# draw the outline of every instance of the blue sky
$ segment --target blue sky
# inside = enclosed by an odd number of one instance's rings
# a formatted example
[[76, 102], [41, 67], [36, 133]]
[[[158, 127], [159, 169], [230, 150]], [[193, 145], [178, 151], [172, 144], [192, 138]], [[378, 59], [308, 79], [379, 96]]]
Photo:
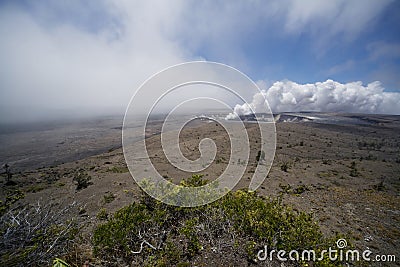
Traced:
[[[364, 19], [357, 18], [356, 14], [364, 15], [364, 13], [352, 12], [342, 18], [343, 26], [333, 29], [336, 22], [336, 17], [340, 17], [340, 13], [344, 11], [339, 7], [335, 16], [331, 19], [324, 19], [325, 14], [330, 12], [316, 10], [305, 18], [305, 20], [292, 30], [286, 28], [288, 18], [278, 13], [263, 17], [238, 32], [236, 36], [232, 37], [233, 41], [228, 43], [227, 53], [214, 43], [225, 42], [224, 36], [213, 42], [203, 41], [201, 46], [195, 52], [210, 60], [221, 61], [234, 61], [229, 53], [233, 50], [243, 58], [250, 74], [253, 79], [269, 79], [273, 81], [277, 80], [288, 79], [301, 83], [323, 81], [329, 78], [342, 82], [348, 82], [358, 80], [368, 83], [379, 79], [388, 90], [397, 91], [400, 87], [400, 55], [400, 2], [381, 1], [378, 12], [368, 11], [364, 16], [371, 16]], [[341, 8], [365, 8], [362, 0], [358, 6]], [[255, 11], [250, 9], [248, 14], [244, 10], [245, 19]], [[352, 21], [362, 20], [360, 23]], [[303, 9], [307, 9], [306, 3]], [[351, 27], [352, 22], [355, 26]], [[378, 54], [375, 58], [374, 53]]]
[[[40, 115], [58, 110], [62, 112], [70, 110], [123, 109], [133, 90], [152, 74], [168, 66], [191, 60], [206, 60], [220, 62], [234, 66], [268, 88], [278, 81], [292, 81], [298, 84], [324, 82], [329, 78], [340, 84], [360, 81], [366, 89], [371, 82], [380, 81], [372, 95], [380, 94], [379, 91], [400, 93], [400, 2], [392, 0], [365, 1], [361, 0], [314, 1], [310, 0], [236, 1], [49, 1], [1, 1], [0, 6], [0, 33], [3, 37], [0, 46], [0, 88], [2, 113], [9, 116], [24, 108]], [[394, 108], [388, 111], [397, 112]]]

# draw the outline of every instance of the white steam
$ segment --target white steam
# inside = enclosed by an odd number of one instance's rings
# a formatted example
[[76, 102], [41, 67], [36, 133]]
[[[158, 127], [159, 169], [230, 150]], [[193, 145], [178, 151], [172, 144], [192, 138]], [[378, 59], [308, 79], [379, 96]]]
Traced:
[[[251, 103], [246, 103], [242, 105], [236, 105], [233, 112], [228, 115], [225, 119], [233, 119], [241, 115], [247, 115], [253, 113], [257, 113], [266, 98], [273, 113], [284, 112], [306, 111], [329, 112], [373, 113], [392, 114], [400, 114], [400, 93], [390, 92], [385, 92], [380, 82], [376, 81], [368, 84], [367, 86], [363, 86], [362, 82], [352, 82], [344, 84], [331, 80], [323, 82], [318, 82], [314, 84], [300, 84], [290, 81], [280, 81], [276, 82], [267, 90], [263, 89], [260, 93], [255, 94]], [[259, 86], [263, 87], [263, 82], [259, 81]]]

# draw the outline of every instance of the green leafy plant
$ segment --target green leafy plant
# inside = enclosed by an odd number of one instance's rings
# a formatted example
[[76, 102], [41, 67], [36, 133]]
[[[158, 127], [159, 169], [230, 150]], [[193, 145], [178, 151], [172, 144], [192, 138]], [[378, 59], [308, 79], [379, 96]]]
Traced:
[[[295, 249], [301, 251], [305, 249], [328, 247], [328, 239], [324, 238], [322, 233], [310, 214], [294, 211], [289, 207], [282, 204], [280, 198], [274, 199], [262, 197], [253, 192], [239, 190], [235, 192], [230, 192], [215, 202], [203, 206], [192, 208], [185, 208], [166, 205], [144, 194], [139, 202], [135, 202], [117, 211], [113, 216], [109, 216], [106, 221], [95, 228], [93, 234], [93, 243], [95, 256], [107, 262], [132, 263], [144, 266], [172, 266], [184, 265], [205, 253], [223, 253], [219, 250], [222, 243], [231, 250], [231, 253], [249, 261], [253, 261], [260, 245], [267, 245], [272, 248], [290, 250]], [[206, 184], [201, 175], [195, 175], [181, 182], [186, 186], [200, 186]], [[293, 192], [299, 193], [306, 187], [300, 187]]]

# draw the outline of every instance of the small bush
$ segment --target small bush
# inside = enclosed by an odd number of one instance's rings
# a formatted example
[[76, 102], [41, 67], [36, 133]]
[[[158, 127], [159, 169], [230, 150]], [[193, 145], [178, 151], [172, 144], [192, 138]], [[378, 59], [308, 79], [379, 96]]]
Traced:
[[108, 171], [115, 173], [124, 173], [129, 172], [129, 170], [126, 166], [122, 167], [118, 167], [114, 166], [108, 169]]
[[189, 178], [181, 181], [183, 182], [179, 183], [183, 186], [190, 187], [197, 187], [206, 185], [208, 182], [207, 180], [203, 179], [203, 175], [201, 174], [196, 174], [194, 175], [193, 175]]
[[187, 244], [186, 251], [187, 249], [188, 258], [192, 257], [202, 249], [202, 247], [198, 236], [196, 227], [198, 224], [198, 218], [192, 218], [194, 219], [189, 219], [184, 222], [184, 226], [180, 228], [180, 233], [184, 234], [187, 240]]
[[293, 187], [289, 184], [285, 185], [279, 184], [279, 188], [280, 187], [282, 191], [279, 193], [283, 194], [284, 193], [293, 195], [297, 195], [297, 196], [302, 194], [303, 193], [310, 190], [309, 189], [306, 185], [300, 185], [296, 187]]
[[65, 253], [70, 243], [78, 233], [77, 221], [75, 219], [65, 220], [65, 215], [70, 212], [75, 207], [75, 203], [61, 209], [53, 204], [43, 205], [38, 203], [35, 205], [28, 205], [6, 212], [0, 219], [0, 266], [50, 266], [51, 260], [56, 256]]
[[106, 209], [105, 208], [101, 208], [99, 212], [97, 214], [97, 216], [96, 214], [97, 219], [102, 220], [106, 220], [108, 218], [108, 214]]
[[[114, 262], [118, 265], [131, 264], [143, 266], [184, 266], [197, 257], [202, 257], [202, 253], [227, 253], [223, 247], [242, 259], [253, 261], [257, 252], [263, 244], [272, 248], [290, 250], [295, 249], [300, 251], [312, 248], [317, 249], [327, 247], [328, 240], [324, 238], [318, 226], [313, 220], [312, 215], [300, 212], [296, 212], [281, 203], [280, 199], [270, 199], [259, 196], [254, 192], [239, 190], [228, 194], [211, 204], [194, 208], [185, 208], [166, 205], [146, 195], [142, 196], [141, 200], [119, 210], [104, 223], [96, 227], [93, 234], [93, 240], [94, 252], [97, 258], [107, 263]], [[200, 186], [206, 184], [201, 175], [195, 175], [183, 181], [186, 186]]]
[[4, 214], [12, 205], [13, 204], [19, 200], [24, 198], [25, 196], [25, 195], [21, 190], [17, 189], [13, 190], [11, 190], [6, 193], [6, 198], [4, 204], [1, 200], [0, 203], [0, 216]]
[[289, 162], [285, 161], [283, 162], [282, 162], [280, 167], [282, 171], [287, 172], [288, 172], [288, 171], [290, 167], [290, 166]]
[[26, 192], [29, 192], [34, 193], [39, 192], [45, 189], [47, 187], [44, 185], [35, 185], [28, 187], [26, 190]]
[[352, 177], [358, 177], [360, 174], [357, 168], [356, 167], [356, 163], [353, 161], [352, 163], [351, 161], [350, 170], [351, 168], [349, 176], [350, 175]]
[[103, 197], [104, 201], [106, 204], [110, 203], [116, 198], [114, 194], [111, 192], [106, 193]]
[[92, 184], [93, 183], [89, 180], [93, 179], [85, 172], [81, 171], [79, 171], [75, 177], [74, 176], [73, 181], [75, 181], [77, 186], [76, 189], [78, 191], [82, 189], [84, 189], [88, 187], [88, 186]]

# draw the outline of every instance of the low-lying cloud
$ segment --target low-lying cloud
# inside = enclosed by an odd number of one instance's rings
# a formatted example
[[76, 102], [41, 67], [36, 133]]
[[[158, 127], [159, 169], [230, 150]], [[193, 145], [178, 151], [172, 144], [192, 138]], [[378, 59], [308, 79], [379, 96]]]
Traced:
[[258, 84], [262, 90], [261, 92], [254, 95], [251, 103], [246, 103], [242, 105], [236, 105], [234, 109], [234, 113], [229, 114], [227, 119], [231, 119], [239, 115], [246, 115], [261, 110], [264, 99], [268, 101], [272, 112], [292, 112], [305, 111], [328, 112], [376, 113], [383, 114], [400, 114], [400, 93], [389, 92], [385, 92], [383, 87], [379, 81], [372, 82], [365, 86], [360, 82], [352, 82], [343, 84], [332, 80], [328, 80], [324, 82], [319, 82], [312, 84], [299, 84], [295, 82], [286, 80], [276, 82], [270, 87], [266, 89], [263, 81], [259, 81]]
[[[333, 40], [355, 40], [375, 25], [377, 20], [394, 0], [360, 1], [301, 1], [288, 0], [258, 1], [227, 3], [223, 1], [119, 1], [100, 0], [93, 4], [83, 1], [0, 1], [0, 35], [4, 37], [0, 45], [0, 121], [20, 121], [96, 114], [123, 113], [133, 93], [148, 77], [169, 66], [187, 61], [205, 59], [229, 64], [254, 77], [259, 69], [270, 69], [276, 67], [276, 62], [266, 64], [262, 56], [258, 56], [257, 49], [268, 58], [277, 53], [287, 54], [286, 49], [281, 49], [280, 42], [286, 43], [300, 33], [314, 45], [319, 55], [325, 53], [336, 44]], [[335, 103], [325, 107], [322, 101], [332, 101], [329, 96], [322, 96], [319, 88], [309, 89], [307, 85], [296, 85], [304, 89], [286, 88], [297, 84], [288, 82], [279, 82], [265, 92], [274, 111], [301, 109], [337, 109], [349, 111], [364, 110], [375, 112], [397, 113], [398, 96], [382, 92], [378, 84], [369, 85], [366, 92], [352, 92], [360, 98], [371, 99], [378, 106], [358, 106], [360, 102], [344, 101], [350, 92], [344, 92], [337, 102], [347, 103], [348, 107]], [[397, 65], [393, 66], [389, 58], [397, 58], [399, 49], [396, 42], [379, 40], [367, 46], [370, 61], [376, 61], [382, 58], [384, 63], [373, 70], [373, 79], [380, 80], [389, 86], [388, 81], [394, 80], [397, 88]], [[358, 61], [350, 57], [345, 63], [330, 67], [326, 74], [331, 76], [357, 67]], [[280, 79], [279, 77], [293, 77], [284, 64], [281, 71], [268, 73], [268, 79]], [[249, 49], [249, 44], [263, 42], [272, 44], [269, 49], [259, 48]], [[329, 94], [341, 92], [339, 86]], [[317, 95], [317, 100], [306, 95]], [[361, 74], [358, 79], [365, 79], [365, 75]], [[245, 113], [242, 107], [237, 110]], [[255, 36], [262, 37], [259, 41]]]

